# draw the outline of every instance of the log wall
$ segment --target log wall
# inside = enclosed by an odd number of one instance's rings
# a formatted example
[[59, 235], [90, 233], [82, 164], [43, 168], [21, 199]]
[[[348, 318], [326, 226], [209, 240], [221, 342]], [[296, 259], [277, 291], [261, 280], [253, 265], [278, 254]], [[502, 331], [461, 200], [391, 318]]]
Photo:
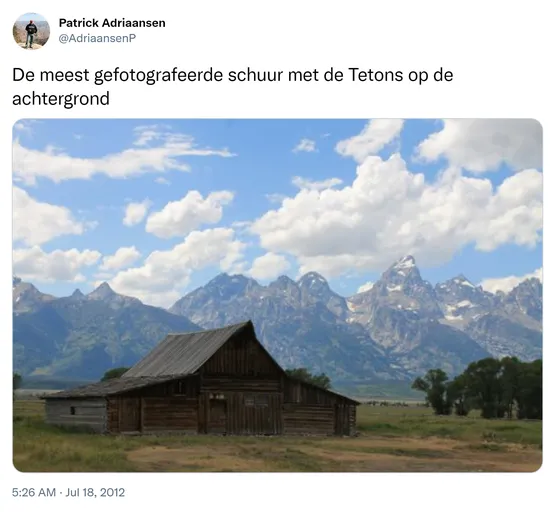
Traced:
[[198, 415], [199, 379], [198, 375], [188, 377], [134, 390], [121, 395], [109, 397], [107, 401], [107, 428], [110, 433], [129, 433], [142, 432], [146, 433], [163, 432], [173, 432], [194, 433], [198, 432]]
[[356, 434], [356, 406], [351, 400], [336, 394], [301, 381], [287, 378], [284, 382], [284, 410], [283, 415], [284, 433], [294, 435], [302, 434], [307, 435], [339, 435], [351, 436]]
[[291, 435], [333, 435], [335, 426], [334, 406], [330, 405], [295, 404], [289, 403], [284, 405], [283, 412], [284, 433]]
[[225, 391], [221, 392], [206, 392], [201, 395], [199, 403], [199, 432], [210, 434], [248, 435], [280, 435], [283, 431], [282, 397], [280, 392], [248, 392]]
[[189, 398], [181, 396], [174, 396], [172, 397], [146, 397], [142, 399], [142, 431], [146, 433], [152, 432], [173, 431], [179, 431], [185, 433], [197, 433], [198, 427], [198, 400], [195, 398]]
[[103, 398], [81, 399], [47, 399], [45, 405], [46, 423], [64, 427], [83, 428], [95, 432], [102, 433], [107, 430], [107, 411], [106, 400]]

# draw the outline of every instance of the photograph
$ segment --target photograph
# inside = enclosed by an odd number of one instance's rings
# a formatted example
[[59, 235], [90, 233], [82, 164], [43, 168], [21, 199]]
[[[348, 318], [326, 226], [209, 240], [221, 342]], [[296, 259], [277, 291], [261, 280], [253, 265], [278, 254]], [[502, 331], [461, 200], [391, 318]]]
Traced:
[[16, 43], [23, 49], [41, 49], [47, 42], [50, 35], [50, 28], [48, 23], [44, 17], [36, 13], [28, 13], [19, 17], [13, 25], [13, 37]]
[[[12, 245], [13, 303], [13, 465], [19, 472], [309, 472], [535, 472], [542, 466], [543, 216], [543, 129], [536, 119], [501, 118], [389, 119], [40, 119], [24, 118], [14, 123], [12, 143], [13, 231]], [[22, 48], [39, 48], [48, 40], [48, 23], [37, 14], [25, 14], [14, 24], [14, 38]]]

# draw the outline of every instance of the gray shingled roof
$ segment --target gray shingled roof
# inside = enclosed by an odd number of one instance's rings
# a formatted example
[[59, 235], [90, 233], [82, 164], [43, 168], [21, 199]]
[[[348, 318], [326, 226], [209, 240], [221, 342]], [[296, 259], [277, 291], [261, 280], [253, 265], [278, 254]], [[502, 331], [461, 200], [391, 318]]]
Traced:
[[232, 325], [223, 328], [182, 334], [170, 334], [140, 361], [123, 375], [122, 379], [134, 377], [180, 376], [192, 374], [197, 370], [220, 348], [235, 334], [245, 329], [251, 329], [254, 336], [254, 327], [249, 320], [248, 322]]
[[81, 397], [86, 398], [107, 396], [141, 388], [147, 386], [172, 380], [176, 377], [169, 377], [142, 377], [122, 379], [123, 378], [116, 378], [79, 387], [50, 394], [44, 395], [43, 398], [77, 398]]

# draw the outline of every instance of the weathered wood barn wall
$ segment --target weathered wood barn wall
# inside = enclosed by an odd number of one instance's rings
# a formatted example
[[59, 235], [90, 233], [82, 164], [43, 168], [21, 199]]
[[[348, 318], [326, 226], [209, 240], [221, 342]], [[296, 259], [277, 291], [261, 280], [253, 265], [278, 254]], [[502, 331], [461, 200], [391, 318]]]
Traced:
[[356, 401], [310, 384], [290, 378], [257, 340], [252, 322], [248, 322], [221, 329], [169, 336], [150, 353], [120, 378], [46, 396], [47, 422], [54, 424], [85, 427], [97, 432], [118, 433], [147, 433], [176, 432], [188, 434], [271, 435], [341, 435], [350, 436], [356, 434]]
[[66, 427], [85, 427], [92, 431], [101, 433], [106, 431], [107, 413], [106, 400], [103, 398], [85, 398], [81, 399], [75, 398], [71, 400], [57, 400], [47, 401], [46, 406], [46, 423], [55, 424]]

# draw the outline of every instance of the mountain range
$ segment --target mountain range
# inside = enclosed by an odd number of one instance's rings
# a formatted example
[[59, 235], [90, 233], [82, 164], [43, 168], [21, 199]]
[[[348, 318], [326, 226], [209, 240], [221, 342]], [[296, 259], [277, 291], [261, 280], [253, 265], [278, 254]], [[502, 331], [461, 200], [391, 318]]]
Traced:
[[542, 356], [542, 283], [535, 278], [525, 280], [508, 293], [489, 293], [461, 275], [435, 286], [423, 280], [413, 256], [405, 256], [389, 267], [369, 289], [346, 298], [333, 291], [322, 275], [311, 271], [295, 281], [284, 275], [266, 286], [247, 276], [220, 274], [205, 285], [187, 294], [167, 310], [143, 304], [138, 299], [117, 294], [105, 282], [86, 296], [77, 290], [69, 297], [58, 298], [42, 293], [33, 285], [13, 277], [14, 369], [26, 375], [54, 375], [79, 378], [99, 378], [108, 368], [132, 365], [168, 333], [214, 328], [251, 319], [262, 342], [283, 367], [303, 367], [330, 375], [334, 383], [345, 386], [380, 381], [407, 380], [439, 366], [452, 375], [460, 371], [470, 362], [484, 357], [513, 355], [527, 361]]
[[77, 290], [69, 297], [58, 298], [43, 294], [32, 285], [13, 278], [13, 358], [14, 370], [24, 375], [52, 375], [85, 379], [98, 379], [107, 369], [120, 366], [131, 366], [149, 351], [170, 332], [192, 331], [201, 329], [186, 318], [174, 315], [163, 309], [142, 304], [138, 299], [116, 294], [106, 282], [87, 295]]

